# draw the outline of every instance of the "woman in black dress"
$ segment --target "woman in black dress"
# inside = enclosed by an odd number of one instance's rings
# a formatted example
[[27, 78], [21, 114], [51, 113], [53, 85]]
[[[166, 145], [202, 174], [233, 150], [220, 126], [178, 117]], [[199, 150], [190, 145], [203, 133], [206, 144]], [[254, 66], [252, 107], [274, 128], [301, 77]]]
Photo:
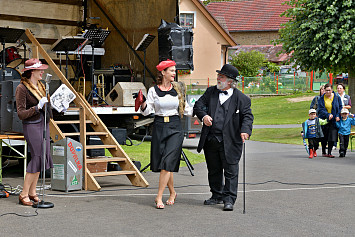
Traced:
[[149, 89], [146, 101], [143, 102], [140, 107], [143, 115], [155, 114], [155, 118], [153, 128], [151, 146], [151, 170], [154, 172], [160, 172], [158, 193], [155, 199], [156, 209], [163, 209], [164, 205], [162, 198], [165, 187], [168, 186], [170, 195], [165, 205], [174, 205], [177, 194], [174, 188], [173, 177], [173, 172], [178, 172], [179, 168], [184, 136], [180, 120], [183, 114], [192, 116], [192, 108], [185, 103], [186, 89], [185, 85], [180, 82], [173, 82], [176, 75], [176, 63], [170, 59], [159, 63], [156, 68], [158, 69], [157, 84]]
[[[16, 93], [17, 113], [23, 124], [23, 132], [31, 153], [31, 159], [27, 167], [23, 189], [19, 196], [19, 203], [28, 206], [32, 206], [33, 202], [37, 204], [40, 200], [36, 193], [36, 187], [40, 172], [43, 168], [43, 142], [44, 120], [44, 113], [43, 109], [45, 104], [48, 103], [48, 107], [51, 108], [45, 95], [45, 87], [40, 81], [44, 72], [44, 69], [48, 69], [48, 65], [42, 64], [40, 60], [32, 58], [25, 62], [25, 68], [21, 71], [23, 71], [21, 82], [16, 89]], [[47, 119], [46, 140], [47, 142], [46, 147], [46, 151], [50, 151], [49, 125], [48, 127], [49, 118]], [[46, 169], [53, 167], [52, 159], [49, 152], [47, 152], [46, 159]], [[50, 109], [46, 110], [50, 112]]]

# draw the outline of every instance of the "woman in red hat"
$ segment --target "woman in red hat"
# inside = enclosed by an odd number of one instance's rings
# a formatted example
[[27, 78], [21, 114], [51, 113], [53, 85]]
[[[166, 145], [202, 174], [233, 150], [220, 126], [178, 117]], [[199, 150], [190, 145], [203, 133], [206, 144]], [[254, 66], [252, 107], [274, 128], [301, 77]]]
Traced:
[[164, 209], [164, 205], [162, 198], [165, 187], [168, 186], [170, 195], [165, 205], [174, 205], [177, 194], [174, 188], [173, 177], [173, 172], [178, 172], [179, 168], [184, 136], [180, 120], [183, 115], [192, 115], [192, 108], [185, 103], [186, 91], [185, 85], [181, 82], [175, 82], [176, 71], [175, 62], [171, 60], [166, 60], [159, 63], [156, 67], [158, 69], [157, 84], [149, 89], [146, 101], [141, 104], [140, 108], [143, 115], [155, 114], [152, 136], [151, 147], [151, 160], [150, 167], [153, 172], [160, 172], [158, 193], [155, 199], [156, 209]]
[[[47, 69], [48, 65], [43, 65], [39, 59], [32, 58], [26, 61], [22, 76], [21, 82], [16, 89], [16, 93], [17, 113], [23, 124], [23, 130], [24, 136], [29, 146], [31, 154], [31, 159], [27, 167], [23, 189], [19, 196], [19, 203], [27, 206], [31, 206], [35, 203], [41, 202], [36, 193], [36, 187], [40, 172], [43, 167], [43, 152], [42, 154], [44, 123], [44, 105], [49, 102], [45, 96], [46, 94], [44, 85], [40, 82], [45, 69]], [[46, 169], [53, 168], [53, 162], [49, 152], [47, 152], [46, 162]], [[46, 150], [50, 152], [50, 144], [48, 120], [46, 125], [47, 127], [46, 142], [47, 140]], [[47, 111], [48, 117], [52, 116], [51, 112], [49, 104]]]

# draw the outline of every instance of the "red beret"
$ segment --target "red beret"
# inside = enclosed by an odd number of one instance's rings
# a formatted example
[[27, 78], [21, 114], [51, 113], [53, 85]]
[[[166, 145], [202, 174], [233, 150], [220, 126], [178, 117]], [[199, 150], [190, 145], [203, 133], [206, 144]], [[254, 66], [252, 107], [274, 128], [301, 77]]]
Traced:
[[176, 65], [175, 61], [167, 59], [168, 60], [162, 61], [160, 62], [156, 67], [158, 71], [161, 71], [169, 67], [174, 66]]

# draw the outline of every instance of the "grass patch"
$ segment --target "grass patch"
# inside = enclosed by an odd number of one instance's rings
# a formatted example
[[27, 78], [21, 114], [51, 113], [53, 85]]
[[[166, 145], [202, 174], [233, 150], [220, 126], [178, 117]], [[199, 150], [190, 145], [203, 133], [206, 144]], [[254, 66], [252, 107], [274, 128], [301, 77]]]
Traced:
[[[150, 141], [147, 141], [137, 146], [121, 146], [123, 149], [132, 160], [140, 161], [141, 163], [142, 168], [149, 164], [150, 162]], [[193, 153], [186, 149], [183, 149], [184, 152], [188, 159], [191, 163], [192, 165], [204, 162], [205, 161], [204, 156], [203, 154], [197, 154]], [[180, 167], [184, 167], [187, 165], [186, 164], [183, 160], [180, 164]], [[105, 152], [106, 157], [107, 156], [111, 156], [111, 155], [107, 149]], [[140, 142], [138, 141], [132, 140], [134, 144], [138, 144]]]
[[301, 95], [303, 96], [296, 95], [280, 96], [266, 97], [252, 98], [252, 106], [251, 106], [254, 117], [254, 125], [261, 125], [268, 124], [266, 125], [283, 124], [300, 124], [305, 121], [308, 117], [308, 112], [310, 105], [311, 101], [291, 102], [286, 99], [291, 98], [310, 96], [314, 96], [318, 93], [305, 93]]
[[301, 131], [302, 129], [300, 124], [300, 128], [286, 128], [278, 129], [272, 128], [258, 129], [254, 129], [251, 138], [251, 140], [255, 141], [268, 142], [276, 143], [291, 144], [303, 145], [303, 140], [301, 135]]

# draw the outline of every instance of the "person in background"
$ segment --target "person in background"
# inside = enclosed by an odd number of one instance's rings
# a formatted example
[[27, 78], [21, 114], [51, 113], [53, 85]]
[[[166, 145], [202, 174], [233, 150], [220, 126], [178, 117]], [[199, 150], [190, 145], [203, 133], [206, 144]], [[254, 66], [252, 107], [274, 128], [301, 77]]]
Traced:
[[236, 88], [237, 83], [238, 71], [233, 65], [225, 64], [221, 70], [215, 71], [218, 73], [216, 86], [209, 87], [201, 97], [196, 102], [194, 106], [194, 114], [203, 122], [203, 126], [197, 150], [199, 153], [203, 148], [208, 171], [208, 179], [210, 190], [212, 194], [211, 198], [204, 201], [204, 205], [212, 205], [224, 203], [223, 211], [233, 211], [233, 206], [237, 198], [238, 179], [239, 169], [239, 162], [242, 152], [244, 142], [249, 139], [252, 132], [253, 116], [251, 109], [251, 99]]
[[[45, 167], [46, 169], [53, 168], [53, 162], [50, 154], [49, 119], [52, 116], [50, 106], [46, 97], [45, 87], [41, 82], [44, 71], [48, 66], [41, 63], [42, 62], [38, 59], [33, 58], [26, 61], [21, 80], [21, 82], [16, 89], [16, 93], [15, 93], [18, 117], [22, 120], [24, 136], [30, 149], [31, 159], [27, 167], [23, 189], [19, 196], [19, 203], [26, 206], [32, 206], [34, 201], [35, 204], [41, 201], [36, 193], [36, 187], [40, 173], [43, 169], [43, 139], [44, 127], [47, 126], [46, 131], [46, 151], [48, 151], [46, 155]], [[47, 104], [47, 121], [46, 126], [44, 123], [44, 105]]]
[[[149, 89], [146, 100], [144, 98], [140, 106], [141, 113], [146, 116], [152, 113], [155, 115], [151, 142], [150, 167], [153, 172], [160, 172], [158, 193], [155, 199], [155, 204], [157, 209], [164, 209], [164, 204], [162, 200], [164, 189], [168, 186], [170, 195], [165, 205], [173, 205], [177, 196], [174, 186], [174, 181], [173, 172], [179, 172], [180, 160], [182, 152], [182, 145], [184, 137], [183, 131], [180, 119], [183, 115], [192, 115], [192, 109], [186, 102], [186, 86], [181, 82], [175, 82], [176, 71], [175, 62], [171, 60], [166, 60], [159, 63], [156, 67], [158, 69], [157, 84]], [[139, 95], [134, 95], [134, 99], [135, 98]]]
[[[337, 94], [333, 92], [331, 83], [327, 83], [325, 86], [325, 94], [318, 100], [319, 112], [319, 118], [326, 119], [330, 122], [323, 127], [324, 138], [322, 141], [322, 156], [331, 158], [335, 157], [331, 154], [332, 148], [338, 137], [338, 131], [336, 127], [336, 122], [340, 120], [340, 112], [342, 108], [342, 104], [341, 99]], [[326, 152], [326, 146], [328, 143], [328, 152]]]
[[310, 109], [309, 112], [309, 119], [302, 123], [303, 132], [304, 136], [308, 139], [309, 157], [310, 159], [317, 156], [316, 150], [318, 149], [319, 145], [319, 139], [323, 137], [324, 137], [321, 126], [327, 124], [327, 120], [320, 119], [317, 117], [316, 110], [314, 109]]
[[[343, 83], [339, 83], [337, 86], [337, 92], [341, 99], [342, 100], [342, 104], [343, 108], [350, 110], [352, 106], [350, 96], [345, 93], [345, 85]], [[337, 146], [337, 142], [336, 142], [333, 147], [333, 150], [336, 150]]]
[[341, 118], [340, 120], [336, 122], [336, 125], [339, 130], [339, 140], [340, 146], [339, 153], [339, 157], [345, 157], [346, 155], [347, 150], [349, 142], [349, 138], [351, 131], [351, 126], [354, 125], [355, 125], [355, 120], [354, 118], [350, 118], [348, 117], [349, 113], [349, 110], [345, 108], [344, 107], [341, 111]]
[[345, 93], [345, 89], [346, 89], [344, 84], [340, 83], [337, 86], [337, 92], [340, 97], [342, 102], [343, 108], [345, 108], [349, 110], [350, 110], [352, 106], [351, 101], [351, 100], [350, 96]]
[[325, 93], [324, 86], [325, 85], [321, 85], [319, 91], [319, 95], [315, 96], [312, 101], [310, 107], [310, 109], [315, 109], [317, 112], [317, 116], [318, 114], [318, 101], [323, 94]]

